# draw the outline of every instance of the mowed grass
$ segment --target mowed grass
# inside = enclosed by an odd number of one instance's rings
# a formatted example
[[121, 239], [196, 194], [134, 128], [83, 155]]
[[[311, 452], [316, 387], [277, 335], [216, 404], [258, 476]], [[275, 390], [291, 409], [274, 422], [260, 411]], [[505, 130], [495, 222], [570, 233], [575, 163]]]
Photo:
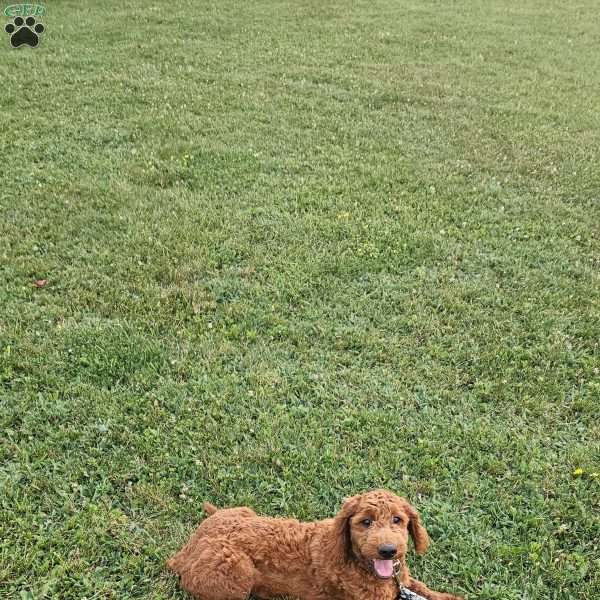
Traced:
[[2, 143], [0, 337], [0, 597], [25, 599], [186, 598], [163, 564], [199, 522], [203, 498], [219, 505], [249, 504], [263, 513], [313, 519], [334, 515], [344, 496], [384, 486], [406, 496], [419, 508], [434, 543], [426, 556], [409, 558], [414, 574], [435, 588], [453, 590], [472, 599], [597, 599], [600, 595], [599, 293], [600, 113], [597, 6], [596, 2], [518, 1], [219, 2], [51, 2], [40, 48], [11, 50], [6, 35], [0, 53]]

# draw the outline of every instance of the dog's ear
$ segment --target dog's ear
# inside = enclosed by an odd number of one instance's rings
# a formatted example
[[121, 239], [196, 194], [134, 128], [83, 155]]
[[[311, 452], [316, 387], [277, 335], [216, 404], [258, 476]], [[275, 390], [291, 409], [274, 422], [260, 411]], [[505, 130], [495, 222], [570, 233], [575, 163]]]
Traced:
[[419, 513], [414, 507], [407, 503], [407, 510], [409, 517], [408, 530], [414, 542], [415, 550], [419, 555], [425, 552], [429, 546], [430, 540], [427, 532], [421, 521]]
[[352, 550], [352, 543], [350, 529], [350, 520], [357, 510], [358, 506], [359, 496], [354, 496], [345, 500], [338, 513], [334, 518], [332, 531], [333, 555], [341, 562], [345, 562], [351, 559], [353, 555]]

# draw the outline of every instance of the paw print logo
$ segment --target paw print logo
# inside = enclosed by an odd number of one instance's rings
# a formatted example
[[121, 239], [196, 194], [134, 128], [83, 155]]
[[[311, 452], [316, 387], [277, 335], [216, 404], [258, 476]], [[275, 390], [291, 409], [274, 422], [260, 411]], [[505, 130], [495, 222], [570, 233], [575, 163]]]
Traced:
[[10, 40], [11, 45], [16, 48], [24, 44], [35, 47], [39, 44], [40, 38], [39, 36], [44, 32], [45, 28], [42, 23], [37, 23], [34, 17], [30, 16], [25, 19], [17, 15], [11, 23], [6, 24], [5, 31], [11, 35]]

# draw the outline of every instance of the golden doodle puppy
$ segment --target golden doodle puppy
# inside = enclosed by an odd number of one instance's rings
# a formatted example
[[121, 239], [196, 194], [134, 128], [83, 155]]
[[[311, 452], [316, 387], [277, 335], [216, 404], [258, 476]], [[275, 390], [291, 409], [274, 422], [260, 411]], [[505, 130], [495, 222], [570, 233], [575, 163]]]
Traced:
[[200, 600], [245, 600], [250, 595], [265, 599], [285, 597], [303, 600], [394, 600], [401, 597], [410, 597], [404, 587], [429, 600], [463, 600], [452, 594], [433, 591], [421, 582], [411, 577], [405, 562], [410, 536], [418, 553], [424, 552], [429, 544], [429, 538], [417, 511], [403, 498], [384, 490], [374, 490], [348, 499], [334, 518], [316, 522], [300, 522], [294, 519], [262, 517], [249, 508], [243, 507], [218, 510], [207, 502], [204, 507], [209, 516], [199, 526], [185, 546], [168, 561], [168, 566], [179, 575], [182, 587]]

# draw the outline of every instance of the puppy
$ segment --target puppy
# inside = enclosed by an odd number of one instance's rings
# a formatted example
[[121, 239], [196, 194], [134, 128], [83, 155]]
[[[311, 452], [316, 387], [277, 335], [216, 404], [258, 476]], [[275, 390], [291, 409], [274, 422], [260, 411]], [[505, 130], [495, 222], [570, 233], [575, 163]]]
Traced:
[[208, 502], [203, 505], [209, 517], [201, 523], [186, 545], [168, 561], [168, 566], [179, 575], [183, 589], [202, 600], [244, 600], [250, 595], [265, 599], [285, 596], [305, 600], [394, 600], [399, 596], [400, 584], [429, 600], [463, 600], [457, 596], [433, 591], [411, 577], [405, 561], [410, 535], [417, 553], [423, 553], [430, 542], [417, 511], [404, 499], [384, 490], [376, 490], [348, 498], [335, 518], [306, 523], [291, 519], [260, 517], [251, 509], [244, 507], [218, 510]]

